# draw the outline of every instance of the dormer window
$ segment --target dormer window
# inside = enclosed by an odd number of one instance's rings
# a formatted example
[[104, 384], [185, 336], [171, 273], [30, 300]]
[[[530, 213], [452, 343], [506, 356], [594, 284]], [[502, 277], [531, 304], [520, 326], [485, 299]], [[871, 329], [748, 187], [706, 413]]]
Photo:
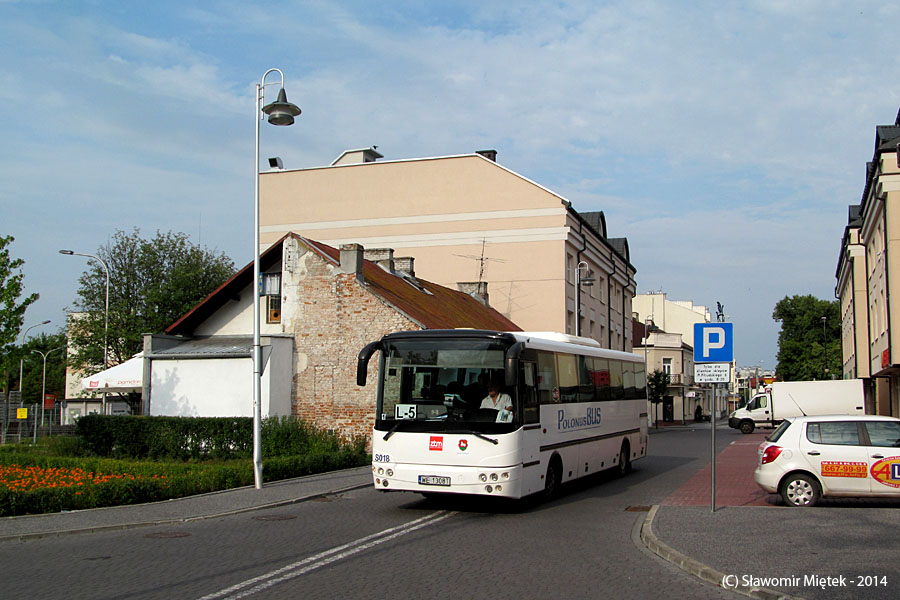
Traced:
[[263, 276], [261, 293], [266, 299], [266, 323], [281, 323], [281, 273], [264, 273]]

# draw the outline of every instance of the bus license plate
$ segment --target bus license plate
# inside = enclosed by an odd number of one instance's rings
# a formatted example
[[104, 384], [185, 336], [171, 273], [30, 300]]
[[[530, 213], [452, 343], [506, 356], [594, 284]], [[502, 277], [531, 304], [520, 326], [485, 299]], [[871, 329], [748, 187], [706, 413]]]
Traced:
[[451, 486], [451, 481], [450, 477], [442, 476], [435, 476], [419, 475], [418, 480], [419, 484], [424, 485], [447, 486]]

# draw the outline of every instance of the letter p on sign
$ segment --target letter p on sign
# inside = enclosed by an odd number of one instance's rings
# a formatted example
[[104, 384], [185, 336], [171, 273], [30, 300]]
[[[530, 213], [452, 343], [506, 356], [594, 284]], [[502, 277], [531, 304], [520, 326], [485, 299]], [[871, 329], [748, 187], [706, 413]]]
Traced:
[[704, 358], [708, 358], [712, 350], [717, 350], [725, 347], [725, 330], [721, 327], [708, 327], [703, 330], [702, 354]]
[[733, 362], [733, 323], [695, 323], [694, 328], [694, 363], [717, 362]]

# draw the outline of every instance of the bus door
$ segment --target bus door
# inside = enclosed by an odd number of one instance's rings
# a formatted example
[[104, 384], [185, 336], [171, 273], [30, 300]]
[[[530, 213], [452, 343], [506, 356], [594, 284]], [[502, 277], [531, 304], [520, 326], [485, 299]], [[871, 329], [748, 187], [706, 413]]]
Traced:
[[540, 418], [540, 408], [537, 387], [537, 371], [535, 362], [521, 361], [518, 380], [518, 392], [523, 412], [522, 452], [523, 474], [523, 494], [537, 491], [543, 488], [541, 477], [543, 470], [540, 463], [540, 448], [542, 437], [542, 432]]

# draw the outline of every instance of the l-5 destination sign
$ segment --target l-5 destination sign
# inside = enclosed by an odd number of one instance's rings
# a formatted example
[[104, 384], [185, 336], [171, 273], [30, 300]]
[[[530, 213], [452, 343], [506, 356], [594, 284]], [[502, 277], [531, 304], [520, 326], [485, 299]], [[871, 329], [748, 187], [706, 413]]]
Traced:
[[694, 378], [696, 383], [726, 383], [730, 382], [730, 363], [695, 363], [694, 368]]

